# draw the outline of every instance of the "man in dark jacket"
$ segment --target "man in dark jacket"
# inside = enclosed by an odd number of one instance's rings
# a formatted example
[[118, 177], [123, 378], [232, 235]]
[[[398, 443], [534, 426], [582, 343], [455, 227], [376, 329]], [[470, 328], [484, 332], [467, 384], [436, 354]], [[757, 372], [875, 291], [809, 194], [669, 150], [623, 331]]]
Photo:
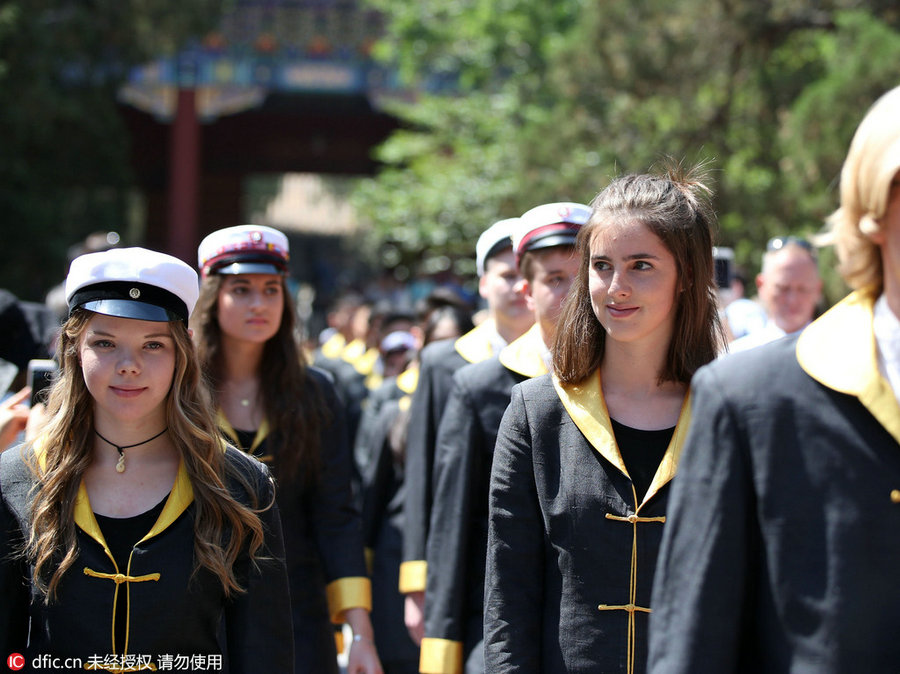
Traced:
[[529, 308], [534, 313], [535, 327], [500, 351], [499, 356], [458, 369], [437, 435], [434, 476], [435, 491], [427, 549], [427, 592], [425, 606], [425, 630], [420, 659], [420, 672], [427, 674], [483, 674], [483, 593], [487, 530], [488, 489], [493, 451], [500, 423], [514, 385], [549, 371], [550, 353], [563, 300], [578, 271], [579, 260], [573, 253], [576, 234], [591, 214], [588, 206], [572, 203], [543, 204], [524, 214], [513, 237], [515, 254]]
[[480, 236], [476, 245], [476, 265], [479, 276], [479, 292], [487, 305], [487, 318], [459, 339], [436, 342], [421, 350], [418, 383], [411, 405], [406, 456], [403, 557], [399, 579], [399, 591], [406, 595], [405, 622], [412, 638], [417, 644], [421, 641], [424, 627], [423, 609], [426, 574], [425, 552], [432, 501], [432, 476], [435, 439], [439, 422], [444, 410], [454, 372], [464, 365], [481, 361], [496, 354], [507, 344], [526, 332], [534, 321], [518, 284], [520, 278], [515, 263], [510, 236], [519, 219], [514, 218], [497, 221]]

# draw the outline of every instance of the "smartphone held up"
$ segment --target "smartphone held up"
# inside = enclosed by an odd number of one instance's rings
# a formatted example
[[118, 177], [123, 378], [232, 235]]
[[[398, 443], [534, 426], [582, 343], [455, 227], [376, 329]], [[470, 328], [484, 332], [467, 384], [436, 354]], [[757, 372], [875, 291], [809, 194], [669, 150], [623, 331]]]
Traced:
[[56, 361], [51, 359], [33, 359], [28, 362], [27, 369], [26, 380], [31, 389], [31, 404], [32, 408], [36, 403], [46, 403], [46, 398], [47, 392], [54, 380], [58, 367]]

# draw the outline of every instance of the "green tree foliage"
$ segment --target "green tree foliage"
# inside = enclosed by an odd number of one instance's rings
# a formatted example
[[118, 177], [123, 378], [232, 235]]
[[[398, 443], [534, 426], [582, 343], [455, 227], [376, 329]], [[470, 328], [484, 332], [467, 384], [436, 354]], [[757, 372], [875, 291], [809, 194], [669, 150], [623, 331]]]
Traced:
[[[521, 0], [406, 3], [393, 0], [370, 0], [389, 20], [389, 36], [376, 47], [380, 57], [395, 65], [409, 87], [422, 92], [413, 103], [396, 102], [391, 108], [407, 125], [379, 149], [377, 156], [387, 167], [374, 179], [362, 181], [352, 198], [362, 217], [372, 222], [370, 248], [381, 253], [381, 263], [413, 272], [438, 272], [451, 266], [461, 273], [474, 273], [473, 242], [484, 228], [497, 219], [517, 215], [546, 197], [524, 192], [522, 174], [526, 171], [523, 138], [542, 123], [553, 103], [545, 78], [547, 58], [561, 48], [560, 38], [568, 32], [580, 14], [582, 0], [559, 0], [549, 3], [525, 2]], [[523, 101], [547, 99], [545, 105], [523, 105]], [[553, 199], [574, 199], [576, 195], [559, 192]]]
[[[480, 1], [431, 0], [427, 12], [399, 0], [376, 0], [391, 21], [379, 53], [400, 63], [406, 76], [427, 82], [430, 73], [459, 73], [451, 93], [423, 97], [400, 113], [414, 128], [389, 140], [379, 152], [389, 169], [360, 187], [362, 211], [375, 225], [376, 243], [386, 240], [398, 221], [421, 230], [401, 237], [408, 257], [437, 255], [440, 241], [427, 233], [441, 223], [441, 236], [471, 253], [471, 236], [489, 223], [550, 199], [590, 200], [615, 174], [646, 170], [664, 156], [711, 163], [720, 224], [719, 243], [735, 247], [739, 262], [754, 272], [767, 239], [775, 234], [815, 232], [836, 203], [836, 178], [852, 132], [868, 105], [883, 91], [899, 84], [900, 12], [894, 2], [850, 0], [641, 0], [592, 0], [546, 3], [505, 0], [502, 16], [489, 17]], [[408, 204], [415, 204], [414, 219], [403, 218]]]
[[793, 103], [790, 114], [782, 128], [784, 155], [782, 165], [787, 191], [796, 195], [803, 211], [825, 214], [834, 206], [834, 201], [822, 186], [826, 184], [837, 188], [837, 177], [851, 137], [866, 106], [888, 88], [900, 84], [900, 33], [862, 12], [849, 12], [837, 16], [838, 31], [798, 36], [799, 47], [794, 51], [808, 50], [817, 55], [820, 70], [815, 81], [804, 87]]
[[520, 164], [515, 137], [516, 127], [508, 122], [514, 98], [505, 93], [477, 94], [449, 100], [429, 97], [408, 109], [398, 107], [396, 111], [415, 123], [415, 128], [399, 132], [378, 151], [378, 158], [388, 166], [377, 178], [364, 181], [353, 196], [359, 212], [373, 223], [373, 245], [380, 253], [380, 262], [387, 267], [434, 273], [447, 270], [455, 259], [463, 266], [456, 271], [474, 272], [473, 242], [488, 223], [498, 219], [498, 213], [518, 213], [516, 167]]
[[222, 4], [208, 0], [186, 3], [170, 0], [95, 0], [87, 3], [68, 0], [9, 0], [0, 7], [0, 127], [2, 134], [0, 161], [0, 216], [6, 241], [0, 261], [0, 284], [25, 299], [40, 300], [45, 290], [65, 276], [67, 249], [93, 231], [124, 228], [130, 185], [128, 137], [116, 109], [116, 92], [129, 68], [161, 53], [171, 53], [186, 36], [204, 34], [217, 18]]

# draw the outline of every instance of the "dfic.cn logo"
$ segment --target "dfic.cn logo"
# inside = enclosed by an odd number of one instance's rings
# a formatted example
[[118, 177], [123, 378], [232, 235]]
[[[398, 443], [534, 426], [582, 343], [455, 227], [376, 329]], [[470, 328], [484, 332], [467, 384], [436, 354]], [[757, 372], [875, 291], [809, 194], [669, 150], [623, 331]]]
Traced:
[[25, 662], [24, 656], [18, 653], [13, 653], [8, 656], [7, 663], [9, 669], [14, 671], [18, 671], [24, 668]]

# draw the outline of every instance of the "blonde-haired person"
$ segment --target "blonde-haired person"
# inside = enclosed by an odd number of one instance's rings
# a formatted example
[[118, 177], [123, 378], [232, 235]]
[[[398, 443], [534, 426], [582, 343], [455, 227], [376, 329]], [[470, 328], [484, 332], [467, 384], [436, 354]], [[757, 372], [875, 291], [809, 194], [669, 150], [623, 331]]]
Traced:
[[695, 377], [695, 413], [675, 487], [658, 573], [651, 629], [651, 670], [658, 673], [756, 671], [883, 672], [900, 670], [900, 645], [895, 630], [900, 621], [900, 590], [895, 579], [900, 560], [900, 293], [900, 87], [883, 95], [870, 109], [856, 131], [840, 176], [840, 206], [829, 220], [843, 275], [853, 292], [795, 337], [721, 360]]
[[334, 624], [348, 623], [354, 631], [348, 658], [347, 674], [382, 674], [370, 619], [371, 587], [366, 571], [359, 513], [353, 505], [350, 483], [352, 463], [343, 411], [327, 374], [306, 364], [296, 337], [294, 307], [287, 287], [288, 241], [284, 234], [266, 226], [242, 225], [215, 231], [202, 240], [198, 252], [202, 278], [198, 303], [191, 320], [202, 368], [210, 383], [221, 433], [236, 446], [270, 464], [279, 485], [277, 499], [282, 515], [292, 611], [296, 671], [320, 674], [337, 673]]
[[656, 556], [666, 517], [668, 494], [689, 419], [688, 387], [695, 369], [714, 359], [724, 337], [718, 314], [712, 255], [713, 219], [701, 175], [673, 167], [664, 175], [629, 175], [616, 179], [593, 200], [591, 217], [578, 236], [579, 270], [558, 323], [552, 373], [516, 385], [499, 430], [491, 472], [484, 619], [485, 671], [493, 673], [641, 672], [646, 666], [647, 621]]
[[271, 477], [265, 467], [220, 441], [186, 322], [197, 296], [197, 275], [188, 265], [170, 256], [139, 248], [124, 248], [81, 256], [73, 261], [65, 284], [69, 313], [58, 340], [59, 376], [47, 400], [49, 420], [36, 440], [0, 454], [0, 652], [24, 655], [26, 661], [64, 662], [66, 667], [116, 672], [160, 669], [176, 660], [234, 672], [291, 671], [290, 617], [280, 524]]

